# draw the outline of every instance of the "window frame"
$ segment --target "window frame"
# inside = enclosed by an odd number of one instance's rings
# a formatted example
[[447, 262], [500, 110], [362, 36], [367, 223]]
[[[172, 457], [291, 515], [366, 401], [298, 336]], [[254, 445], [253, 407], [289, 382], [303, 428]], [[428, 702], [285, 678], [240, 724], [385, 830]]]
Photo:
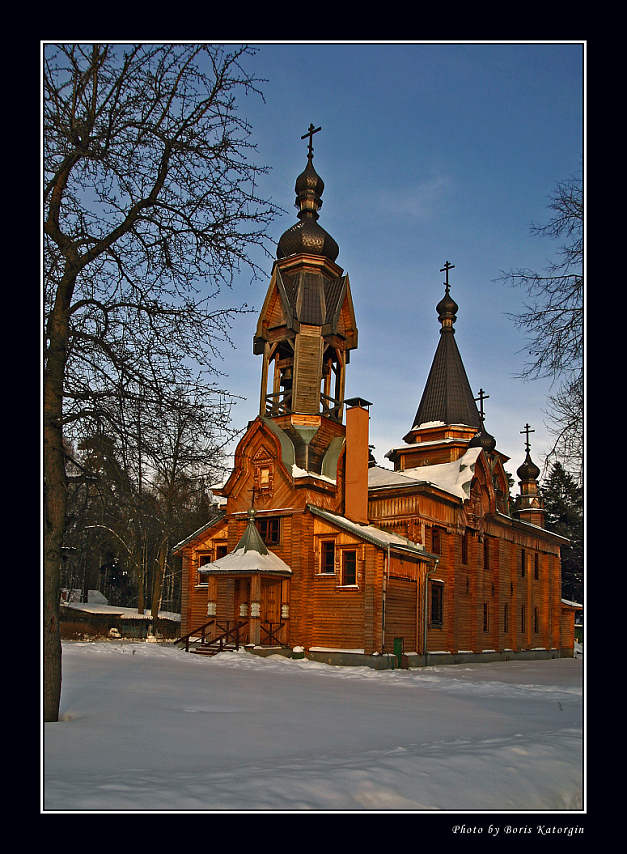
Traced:
[[[280, 545], [281, 541], [282, 530], [281, 517], [279, 516], [269, 516], [265, 517], [260, 517], [256, 519], [257, 528], [261, 538], [265, 545], [270, 546]], [[268, 534], [271, 525], [276, 527], [276, 538], [271, 538]], [[265, 526], [265, 533], [261, 528]]]
[[461, 544], [461, 563], [464, 565], [468, 565], [468, 556], [469, 534], [467, 529], [462, 533]]
[[196, 580], [195, 585], [196, 587], [208, 585], [208, 580], [200, 575], [199, 571], [201, 567], [214, 561], [210, 550], [205, 550], [196, 554]]
[[[430, 601], [430, 626], [442, 627], [444, 623], [444, 583], [439, 581], [430, 581], [431, 590]], [[436, 606], [434, 610], [434, 605]]]
[[442, 529], [437, 526], [432, 526], [431, 537], [431, 551], [433, 554], [442, 555]]
[[[356, 545], [354, 547], [341, 548], [341, 558], [340, 565], [341, 569], [340, 582], [340, 586], [345, 587], [358, 587], [357, 552], [358, 554]], [[354, 555], [354, 581], [346, 581], [346, 561], [348, 555]]]
[[[328, 577], [334, 576], [335, 574], [336, 544], [335, 539], [322, 539], [320, 542], [320, 551], [319, 574]], [[332, 559], [331, 564], [332, 568], [330, 570], [326, 568], [328, 563], [327, 556], [325, 553], [329, 546], [332, 547]]]

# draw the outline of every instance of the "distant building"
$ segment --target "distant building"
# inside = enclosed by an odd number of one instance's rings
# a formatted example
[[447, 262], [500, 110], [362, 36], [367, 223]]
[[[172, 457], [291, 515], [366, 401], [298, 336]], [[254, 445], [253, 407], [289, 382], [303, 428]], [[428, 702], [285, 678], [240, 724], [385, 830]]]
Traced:
[[311, 136], [307, 164], [295, 185], [299, 221], [282, 235], [252, 347], [262, 360], [259, 411], [236, 448], [233, 473], [216, 493], [224, 498], [223, 515], [177, 545], [183, 564], [182, 633], [212, 636], [238, 625], [238, 638], [259, 647], [302, 647], [309, 656], [333, 662], [389, 665], [388, 652], [406, 664], [573, 655], [575, 605], [561, 599], [560, 547], [569, 541], [544, 529], [544, 512], [527, 435], [527, 457], [518, 471], [522, 503], [515, 514], [510, 507], [506, 460], [484, 425], [483, 391], [473, 396], [455, 339], [456, 304], [450, 294], [447, 261], [445, 294], [436, 307], [441, 331], [428, 379], [409, 433], [387, 455], [395, 470], [378, 467], [369, 453], [369, 401], [344, 397], [346, 370], [359, 341], [349, 278], [337, 264], [338, 243], [317, 223], [324, 185], [314, 168]]

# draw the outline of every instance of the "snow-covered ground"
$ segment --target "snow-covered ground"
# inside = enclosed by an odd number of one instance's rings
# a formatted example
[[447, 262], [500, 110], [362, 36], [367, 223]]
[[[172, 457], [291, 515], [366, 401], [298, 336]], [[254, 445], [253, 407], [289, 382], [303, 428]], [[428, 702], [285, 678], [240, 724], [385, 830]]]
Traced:
[[63, 679], [60, 722], [43, 726], [43, 807], [45, 811], [239, 810], [340, 811], [581, 811], [583, 807], [582, 658], [439, 666], [405, 671], [376, 671], [363, 667], [337, 667], [309, 661], [226, 652], [212, 658], [196, 656], [170, 646], [119, 641], [63, 644]]

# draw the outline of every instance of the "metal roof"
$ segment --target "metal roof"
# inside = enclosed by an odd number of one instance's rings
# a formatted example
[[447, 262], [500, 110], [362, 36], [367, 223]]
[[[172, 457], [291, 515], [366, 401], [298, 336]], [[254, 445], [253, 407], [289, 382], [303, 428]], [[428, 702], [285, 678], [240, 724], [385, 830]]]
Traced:
[[446, 425], [463, 424], [481, 429], [482, 423], [454, 336], [454, 329], [442, 328], [440, 339], [412, 427], [426, 422], [441, 421]]

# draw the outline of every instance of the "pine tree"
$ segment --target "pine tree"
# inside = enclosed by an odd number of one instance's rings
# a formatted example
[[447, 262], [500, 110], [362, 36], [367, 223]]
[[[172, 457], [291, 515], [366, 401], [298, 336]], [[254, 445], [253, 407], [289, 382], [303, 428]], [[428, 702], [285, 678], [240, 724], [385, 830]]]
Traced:
[[562, 548], [562, 594], [565, 599], [583, 603], [583, 491], [572, 475], [567, 472], [559, 462], [555, 462], [543, 487], [545, 510], [545, 527], [549, 530], [566, 537], [570, 540], [570, 546]]

